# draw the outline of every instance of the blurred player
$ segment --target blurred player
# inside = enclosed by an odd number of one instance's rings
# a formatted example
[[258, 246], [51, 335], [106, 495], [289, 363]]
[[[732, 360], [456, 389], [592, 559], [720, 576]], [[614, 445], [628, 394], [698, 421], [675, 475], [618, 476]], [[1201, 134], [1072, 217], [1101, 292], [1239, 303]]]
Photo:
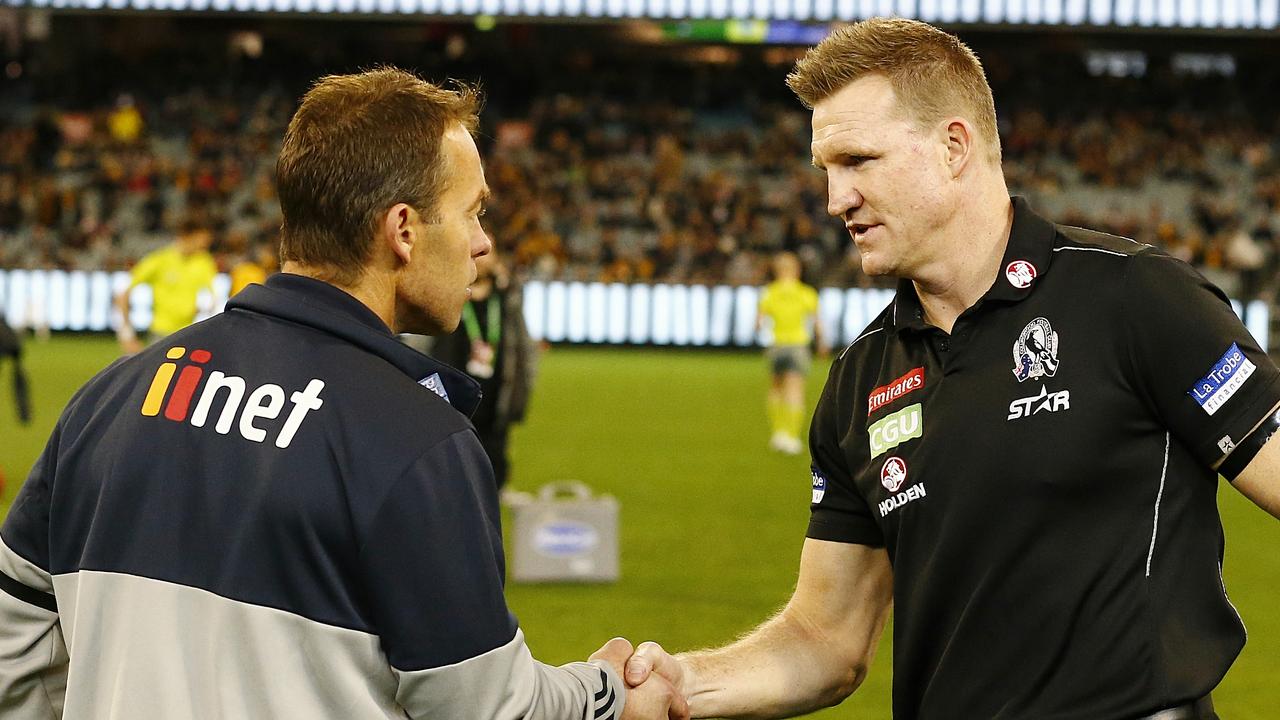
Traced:
[[22, 364], [22, 346], [20, 338], [9, 326], [0, 312], [0, 360], [7, 358], [12, 359], [13, 370], [12, 383], [17, 417], [22, 424], [28, 424], [31, 419], [30, 391], [26, 374]]
[[213, 241], [213, 233], [206, 225], [189, 218], [181, 224], [176, 242], [145, 255], [132, 270], [129, 286], [115, 297], [115, 305], [120, 314], [117, 338], [124, 354], [138, 353], [143, 346], [130, 322], [130, 291], [136, 286], [145, 284], [151, 287], [153, 319], [147, 334], [149, 341], [153, 342], [191, 324], [197, 315], [199, 295], [203, 291], [210, 291], [218, 269], [209, 249]]
[[1146, 244], [1044, 220], [1005, 187], [993, 96], [978, 58], [955, 37], [920, 22], [876, 18], [838, 29], [800, 60], [787, 82], [812, 113], [812, 159], [826, 174], [829, 213], [843, 221], [869, 275], [900, 278], [895, 299], [835, 361], [810, 428], [811, 512], [795, 592], [784, 609], [733, 645], [672, 658], [654, 644], [641, 644], [627, 680], [641, 681], [651, 669], [668, 677], [688, 696], [694, 717], [787, 717], [839, 703], [864, 681], [891, 608], [894, 615], [893, 716], [915, 720], [1209, 720], [1217, 717], [1210, 696], [1244, 645], [1245, 631], [1222, 582], [1223, 532], [1216, 505], [1219, 473], [1262, 509], [1280, 518], [1280, 371], [1237, 318], [1223, 294], [1186, 265]]
[[394, 332], [447, 333], [456, 327], [476, 272], [474, 260], [490, 249], [479, 219], [488, 191], [475, 142], [478, 100], [472, 90], [445, 90], [396, 69], [322, 78], [307, 94], [288, 127], [277, 163], [284, 271], [232, 297], [224, 313], [176, 333], [98, 374], [69, 404], [0, 530], [0, 715], [9, 720], [61, 717], [109, 720], [450, 718], [518, 720], [650, 720], [687, 715], [666, 680], [628, 691], [618, 676], [632, 646], [621, 638], [609, 642], [588, 662], [552, 667], [534, 660], [504, 599], [502, 535], [493, 472], [466, 417], [478, 401], [475, 381], [397, 342]]
[[772, 380], [766, 399], [772, 433], [769, 443], [771, 449], [791, 455], [799, 454], [802, 450], [800, 435], [804, 417], [805, 384], [811, 363], [810, 345], [815, 338], [820, 355], [826, 352], [825, 340], [818, 314], [818, 297], [815, 289], [801, 281], [801, 263], [793, 253], [783, 252], [776, 255], [773, 263], [774, 281], [766, 286], [760, 300], [757, 321], [757, 331], [767, 319], [771, 322], [773, 343], [766, 353]]
[[437, 340], [431, 354], [439, 360], [456, 368], [463, 368], [480, 386], [484, 396], [471, 419], [494, 470], [495, 479], [500, 489], [506, 486], [510, 473], [508, 442], [511, 425], [523, 421], [535, 377], [538, 351], [528, 333], [523, 313], [522, 292], [499, 256], [493, 252], [476, 260], [477, 278], [471, 289], [470, 301], [463, 307], [461, 323], [456, 331]]

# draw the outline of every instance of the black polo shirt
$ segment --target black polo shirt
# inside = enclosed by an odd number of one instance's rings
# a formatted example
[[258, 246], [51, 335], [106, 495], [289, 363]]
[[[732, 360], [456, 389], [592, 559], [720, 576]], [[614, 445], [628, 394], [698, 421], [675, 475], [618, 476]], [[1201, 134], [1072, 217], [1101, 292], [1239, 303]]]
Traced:
[[1013, 227], [999, 276], [991, 289], [959, 318], [950, 335], [925, 323], [913, 284], [904, 280], [894, 301], [835, 362], [812, 423], [813, 495], [810, 538], [887, 547], [895, 578], [894, 714], [897, 719], [1106, 720], [1132, 717], [1200, 697], [1216, 687], [1245, 642], [1245, 630], [1220, 580], [1223, 537], [1215, 500], [1216, 464], [1280, 402], [1280, 372], [1245, 329], [1220, 291], [1185, 264], [1140, 243], [1081, 229], [1052, 225], [1015, 198]]

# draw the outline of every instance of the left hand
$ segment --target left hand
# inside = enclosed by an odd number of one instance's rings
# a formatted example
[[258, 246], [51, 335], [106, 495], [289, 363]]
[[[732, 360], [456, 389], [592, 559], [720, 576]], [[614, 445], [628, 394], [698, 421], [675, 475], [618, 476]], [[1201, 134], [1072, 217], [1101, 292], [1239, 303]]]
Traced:
[[[655, 673], [646, 680], [631, 687], [628, 693], [622, 720], [688, 720], [690, 716], [688, 704], [682, 693], [660, 674]], [[624, 676], [634, 649], [630, 642], [622, 638], [613, 638], [588, 659], [609, 662], [620, 678]], [[642, 647], [649, 645], [661, 650], [655, 643], [645, 643]], [[627, 684], [632, 685], [628, 678]]]

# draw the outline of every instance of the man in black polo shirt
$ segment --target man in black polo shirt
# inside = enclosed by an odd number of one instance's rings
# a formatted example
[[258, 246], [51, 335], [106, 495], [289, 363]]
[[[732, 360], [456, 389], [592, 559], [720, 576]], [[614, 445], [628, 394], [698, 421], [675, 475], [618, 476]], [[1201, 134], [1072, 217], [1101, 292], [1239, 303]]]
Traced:
[[550, 667], [534, 660], [503, 596], [504, 565], [496, 484], [468, 417], [480, 397], [474, 381], [397, 342], [393, 332], [444, 333], [454, 330], [476, 274], [474, 259], [490, 249], [479, 219], [488, 192], [475, 142], [477, 98], [469, 89], [445, 90], [396, 69], [323, 78], [306, 94], [286, 133], [276, 171], [283, 216], [281, 273], [236, 295], [221, 315], [176, 333], [98, 374], [69, 403], [0, 532], [0, 716], [8, 720], [60, 717], [104, 720], [454, 718], [569, 720], [656, 718], [682, 715], [685, 704], [664, 681], [627, 692], [618, 674], [632, 647], [613, 639], [589, 662]]
[[867, 670], [891, 604], [895, 608], [894, 713], [899, 720], [1091, 720], [1213, 718], [1209, 696], [1244, 644], [1244, 629], [1220, 581], [1223, 537], [1214, 497], [1218, 472], [1269, 513], [1280, 517], [1280, 442], [1265, 444], [1277, 427], [1280, 373], [1236, 318], [1221, 293], [1183, 263], [1133, 241], [1049, 223], [1008, 193], [1001, 173], [994, 104], [978, 59], [954, 37], [912, 20], [873, 20], [839, 30], [802, 59], [787, 82], [813, 112], [813, 158], [828, 177], [829, 213], [844, 220], [869, 274], [901, 277], [896, 300], [837, 358], [812, 423], [812, 514], [795, 593], [785, 610], [733, 646], [672, 657], [644, 643], [627, 667], [629, 683], [656, 671], [669, 677], [687, 694], [694, 717], [784, 717], [836, 703], [856, 689]]

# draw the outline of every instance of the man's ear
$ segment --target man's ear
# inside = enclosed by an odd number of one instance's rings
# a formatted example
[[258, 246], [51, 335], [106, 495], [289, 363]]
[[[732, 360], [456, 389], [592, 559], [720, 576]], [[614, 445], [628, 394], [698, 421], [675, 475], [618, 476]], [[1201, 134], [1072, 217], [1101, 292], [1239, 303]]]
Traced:
[[976, 138], [974, 129], [968, 120], [960, 117], [946, 119], [944, 128], [946, 143], [946, 160], [953, 179], [958, 179], [973, 159], [977, 150], [975, 143]]
[[410, 262], [413, 250], [418, 238], [415, 226], [417, 212], [410, 206], [404, 203], [398, 203], [390, 208], [384, 216], [379, 235], [381, 240], [401, 262], [406, 264]]

